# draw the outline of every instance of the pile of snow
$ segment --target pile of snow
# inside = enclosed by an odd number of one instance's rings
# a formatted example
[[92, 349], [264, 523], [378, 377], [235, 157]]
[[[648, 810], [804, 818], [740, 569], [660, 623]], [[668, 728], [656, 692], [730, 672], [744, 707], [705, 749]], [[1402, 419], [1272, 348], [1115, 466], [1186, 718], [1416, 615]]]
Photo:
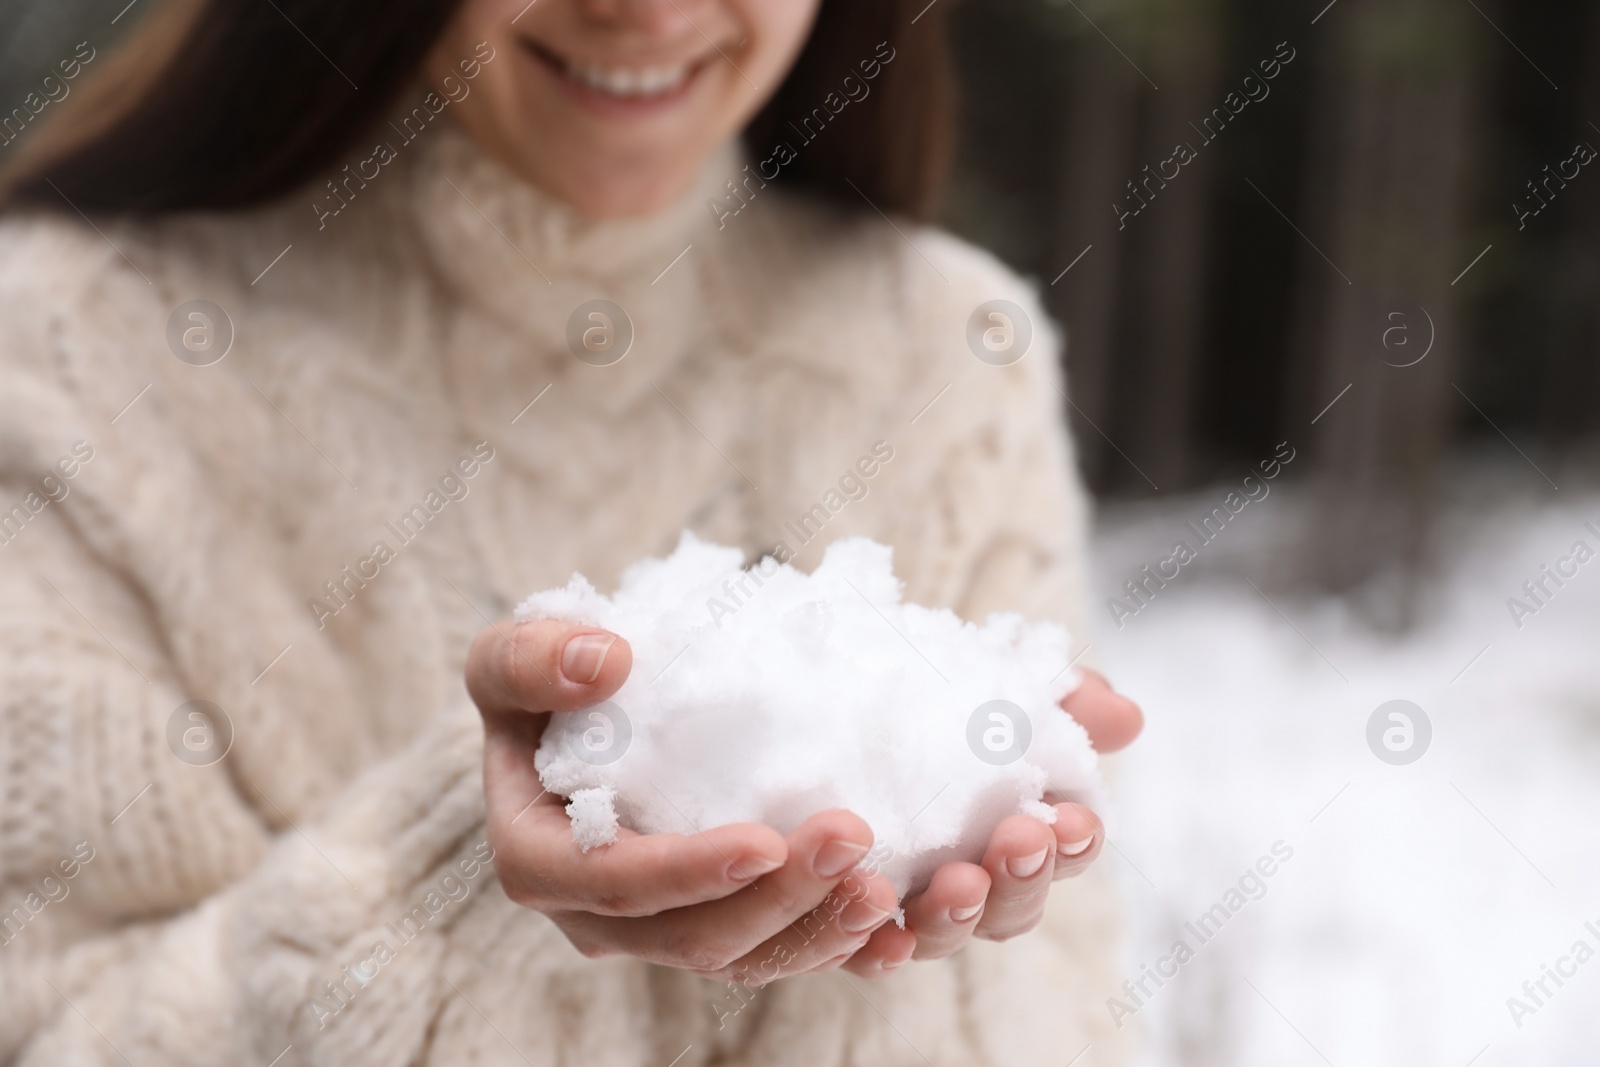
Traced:
[[628, 639], [634, 655], [633, 672], [612, 700], [589, 710], [554, 715], [535, 760], [545, 787], [568, 798], [575, 840], [586, 849], [615, 840], [619, 825], [644, 833], [688, 833], [732, 822], [759, 821], [787, 833], [817, 811], [846, 807], [871, 824], [884, 872], [901, 895], [922, 886], [943, 861], [980, 859], [994, 826], [1017, 811], [1053, 822], [1046, 792], [1099, 808], [1101, 795], [1095, 755], [1082, 728], [1057, 706], [1079, 681], [1070, 664], [1068, 633], [1058, 624], [994, 614], [980, 627], [949, 612], [903, 603], [889, 548], [858, 537], [835, 542], [811, 576], [768, 557], [746, 571], [740, 550], [704, 543], [686, 533], [669, 559], [640, 561], [624, 573], [615, 596], [602, 596], [579, 574], [566, 587], [533, 595], [517, 609], [517, 619], [550, 618], [601, 626]]

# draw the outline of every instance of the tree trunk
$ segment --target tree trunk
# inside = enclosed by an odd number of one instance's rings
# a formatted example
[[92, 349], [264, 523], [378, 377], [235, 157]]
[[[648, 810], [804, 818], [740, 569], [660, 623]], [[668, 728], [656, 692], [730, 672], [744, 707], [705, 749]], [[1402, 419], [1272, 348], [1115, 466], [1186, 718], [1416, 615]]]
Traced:
[[[1327, 588], [1344, 591], [1363, 585], [1374, 595], [1365, 604], [1378, 623], [1403, 628], [1412, 618], [1430, 530], [1434, 476], [1458, 405], [1456, 357], [1460, 344], [1452, 280], [1478, 250], [1465, 248], [1461, 235], [1475, 132], [1471, 51], [1477, 28], [1453, 5], [1440, 0], [1347, 0], [1327, 16], [1322, 28], [1336, 37], [1322, 75], [1331, 81], [1321, 122], [1333, 139], [1331, 197], [1326, 210], [1327, 227], [1310, 230], [1301, 268], [1320, 280], [1323, 312], [1314, 349], [1316, 393], [1306, 414], [1319, 476], [1311, 539], [1311, 570]], [[1379, 574], [1395, 574], [1396, 582], [1379, 587], [1369, 581]]]
[[[1561, 236], [1556, 248], [1550, 311], [1555, 330], [1553, 358], [1546, 374], [1541, 416], [1555, 438], [1568, 444], [1600, 430], [1600, 305], [1595, 295], [1600, 289], [1600, 196], [1592, 189], [1584, 189], [1565, 199]], [[1582, 80], [1575, 88], [1579, 97], [1572, 139], [1600, 150], [1600, 130], [1590, 122], [1600, 123], [1600, 9], [1590, 10], [1581, 66]], [[1600, 179], [1584, 175], [1589, 183]]]
[[[1067, 410], [1085, 477], [1097, 491], [1120, 481], [1126, 465], [1102, 434], [1113, 433], [1113, 362], [1124, 246], [1113, 207], [1133, 166], [1141, 90], [1146, 86], [1140, 75], [1096, 34], [1083, 38], [1073, 50], [1071, 75], [1060, 147], [1061, 194], [1052, 213], [1053, 243], [1060, 251], [1060, 264], [1046, 271], [1052, 310], [1065, 324], [1068, 336], [1067, 389], [1073, 405]], [[1085, 248], [1089, 249], [1066, 274], [1061, 274]]]
[[[1156, 173], [1155, 199], [1128, 227], [1139, 268], [1122, 306], [1130, 332], [1129, 360], [1122, 376], [1124, 401], [1113, 437], [1131, 453], [1152, 482], [1169, 489], [1183, 486], [1193, 467], [1198, 369], [1205, 332], [1205, 262], [1212, 176], [1220, 146], [1209, 146], [1190, 123], [1217, 104], [1219, 31], [1218, 5], [1208, 0], [1170, 0], [1159, 7], [1147, 30], [1148, 73], [1161, 88], [1148, 94], [1147, 117], [1140, 155], [1128, 176], [1137, 182]], [[1161, 162], [1173, 158], [1180, 143], [1195, 153], [1193, 161], [1180, 167], [1173, 181], [1159, 182]]]

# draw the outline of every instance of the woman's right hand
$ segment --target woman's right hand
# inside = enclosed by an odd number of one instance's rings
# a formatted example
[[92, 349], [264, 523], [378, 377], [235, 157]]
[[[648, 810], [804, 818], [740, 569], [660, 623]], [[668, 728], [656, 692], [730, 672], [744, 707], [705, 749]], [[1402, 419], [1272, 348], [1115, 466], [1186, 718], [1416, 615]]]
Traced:
[[786, 837], [761, 824], [735, 824], [687, 834], [641, 835], [622, 828], [616, 842], [584, 852], [575, 845], [563, 798], [543, 790], [533, 759], [551, 712], [578, 711], [615, 694], [633, 666], [627, 641], [595, 627], [545, 620], [484, 628], [467, 657], [466, 686], [486, 722], [484, 781], [488, 834], [500, 883], [511, 900], [547, 915], [581, 953], [590, 958], [620, 954], [755, 986], [774, 979], [839, 966], [861, 949], [897, 906], [894, 890], [881, 874], [854, 871], [873, 843], [864, 820], [842, 809], [817, 813]]

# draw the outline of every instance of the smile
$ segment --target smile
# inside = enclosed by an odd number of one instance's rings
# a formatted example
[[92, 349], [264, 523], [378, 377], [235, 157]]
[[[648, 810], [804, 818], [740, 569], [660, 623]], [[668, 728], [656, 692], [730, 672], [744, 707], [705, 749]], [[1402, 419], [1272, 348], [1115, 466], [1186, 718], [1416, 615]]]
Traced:
[[527, 41], [527, 46], [530, 52], [567, 81], [582, 90], [619, 101], [636, 102], [654, 102], [664, 100], [681, 92], [706, 63], [705, 58], [671, 64], [659, 64], [643, 66], [615, 66], [583, 60], [570, 60], [535, 42]]

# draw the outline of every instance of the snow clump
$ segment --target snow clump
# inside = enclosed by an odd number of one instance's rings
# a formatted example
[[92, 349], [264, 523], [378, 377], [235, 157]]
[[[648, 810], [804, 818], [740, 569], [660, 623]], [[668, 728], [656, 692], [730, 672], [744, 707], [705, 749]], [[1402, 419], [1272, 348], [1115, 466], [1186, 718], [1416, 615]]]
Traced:
[[577, 573], [565, 587], [535, 594], [517, 608], [516, 619], [556, 619], [603, 627], [627, 639], [635, 657], [630, 676], [611, 700], [582, 711], [554, 714], [535, 758], [545, 788], [568, 798], [575, 842], [586, 850], [615, 841], [619, 824], [641, 833], [690, 833], [733, 822], [762, 822], [786, 834], [819, 810], [847, 807], [872, 826], [880, 869], [902, 896], [924, 887], [938, 865], [953, 860], [979, 861], [999, 821], [1018, 812], [1053, 822], [1046, 792], [1101, 809], [1104, 795], [1086, 732], [1057, 705], [1078, 684], [1064, 627], [1001, 613], [976, 626], [951, 612], [904, 603], [888, 547], [857, 536], [833, 543], [810, 576], [768, 556], [746, 571], [740, 550], [702, 542], [686, 531], [670, 558], [642, 560], [624, 571], [616, 595], [606, 598]]

